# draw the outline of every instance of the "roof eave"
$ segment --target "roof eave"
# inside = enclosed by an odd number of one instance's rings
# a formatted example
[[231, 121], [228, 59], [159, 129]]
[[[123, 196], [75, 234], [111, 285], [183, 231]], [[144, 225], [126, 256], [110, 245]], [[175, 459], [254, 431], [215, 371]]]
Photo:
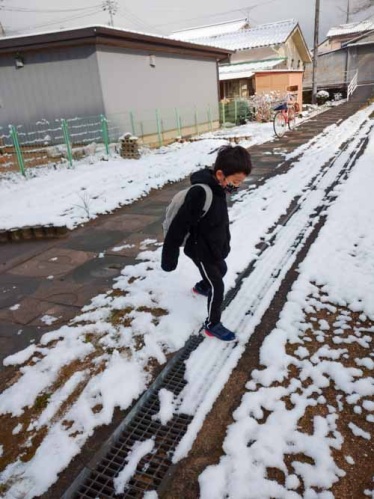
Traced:
[[230, 50], [165, 38], [155, 36], [151, 35], [113, 29], [100, 26], [92, 26], [83, 28], [51, 33], [30, 35], [24, 37], [8, 38], [0, 39], [0, 53], [12, 53], [22, 51], [26, 51], [53, 48], [59, 46], [70, 46], [86, 44], [97, 44], [122, 46], [125, 48], [133, 48], [156, 51], [175, 52], [193, 54], [221, 60], [226, 59], [234, 52]]

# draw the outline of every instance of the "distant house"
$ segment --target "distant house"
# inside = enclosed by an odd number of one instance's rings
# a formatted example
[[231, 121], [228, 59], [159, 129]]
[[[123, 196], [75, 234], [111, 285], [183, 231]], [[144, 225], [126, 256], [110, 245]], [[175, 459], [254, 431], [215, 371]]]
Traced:
[[217, 63], [228, 59], [230, 50], [194, 44], [154, 35], [132, 32], [105, 26], [93, 26], [46, 33], [0, 39], [0, 126], [5, 127], [9, 124], [31, 124], [41, 120], [50, 122], [62, 118], [89, 117], [97, 123], [100, 114], [107, 116], [115, 126], [117, 135], [127, 131], [143, 136], [148, 144], [159, 143], [161, 134], [163, 141], [174, 139], [178, 133], [187, 134], [219, 127], [219, 90]]
[[[345, 90], [350, 82], [357, 73], [357, 78], [358, 84], [363, 84], [374, 83], [374, 18], [364, 21], [355, 23], [345, 24], [332, 28], [328, 31], [326, 40], [319, 47], [316, 77], [317, 88], [322, 89]], [[312, 89], [312, 67], [311, 65], [306, 68], [304, 86], [305, 89]]]
[[221, 62], [219, 67], [220, 93], [221, 98], [247, 97], [256, 93], [265, 93], [276, 90], [284, 91], [291, 87], [296, 89], [298, 102], [302, 105], [302, 83], [305, 64], [311, 63], [311, 56], [299, 26], [295, 20], [291, 20], [265, 24], [251, 28], [245, 19], [228, 23], [191, 29], [175, 33], [171, 36], [176, 39], [193, 41], [200, 44], [208, 45], [235, 51], [231, 56], [229, 63]]
[[330, 28], [326, 36], [326, 40], [319, 45], [318, 51], [320, 54], [328, 52], [342, 48], [345, 44], [353, 39], [367, 34], [374, 30], [374, 18], [363, 21], [346, 24], [342, 24], [338, 26]]

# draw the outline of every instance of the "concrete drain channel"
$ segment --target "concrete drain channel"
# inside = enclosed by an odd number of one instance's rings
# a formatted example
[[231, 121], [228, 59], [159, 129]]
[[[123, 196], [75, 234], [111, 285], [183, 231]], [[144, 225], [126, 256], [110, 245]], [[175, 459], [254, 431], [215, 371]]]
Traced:
[[[100, 451], [82, 471], [61, 499], [110, 499], [117, 497], [114, 486], [114, 479], [125, 466], [127, 457], [135, 443], [151, 439], [155, 441], [154, 451], [141, 459], [134, 474], [126, 486], [124, 493], [119, 496], [125, 498], [143, 498], [146, 491], [162, 491], [162, 483], [171, 470], [173, 452], [186, 432], [193, 417], [183, 414], [174, 414], [173, 419], [166, 425], [153, 418], [160, 411], [159, 392], [162, 387], [170, 391], [177, 397], [186, 385], [185, 376], [185, 362], [204, 339], [202, 335], [192, 335], [182, 349], [176, 353], [150, 387], [139, 400]], [[332, 190], [349, 171], [367, 144], [367, 138], [361, 141], [355, 152], [335, 181], [327, 188], [325, 201], [319, 208], [319, 213], [325, 208]], [[239, 290], [243, 280], [252, 272], [255, 260], [238, 277], [235, 287], [227, 293], [224, 304], [225, 308], [232, 302]], [[303, 200], [297, 196], [275, 226], [285, 225], [300, 208]], [[276, 227], [269, 231], [271, 236], [268, 241], [259, 244], [259, 256], [275, 243]], [[292, 252], [297, 252], [297, 243], [292, 248]], [[343, 146], [343, 151], [348, 148], [348, 143]], [[334, 157], [328, 167], [338, 158]], [[313, 180], [318, 183], [320, 177]]]

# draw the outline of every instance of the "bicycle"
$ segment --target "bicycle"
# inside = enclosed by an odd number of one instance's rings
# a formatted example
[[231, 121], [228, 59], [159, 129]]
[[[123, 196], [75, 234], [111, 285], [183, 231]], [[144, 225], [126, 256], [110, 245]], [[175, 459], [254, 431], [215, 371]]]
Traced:
[[296, 125], [296, 112], [295, 105], [285, 102], [274, 108], [276, 112], [273, 119], [273, 125], [274, 131], [276, 136], [280, 138], [284, 135], [288, 126], [289, 130], [293, 130]]

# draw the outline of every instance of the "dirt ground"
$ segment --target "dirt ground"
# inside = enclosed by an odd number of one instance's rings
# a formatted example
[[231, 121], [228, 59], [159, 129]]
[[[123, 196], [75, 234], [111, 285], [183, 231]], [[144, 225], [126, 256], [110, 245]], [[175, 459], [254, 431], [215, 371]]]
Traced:
[[[163, 490], [159, 497], [163, 499], [199, 499], [199, 489], [198, 478], [207, 466], [217, 464], [223, 454], [222, 446], [226, 433], [226, 429], [233, 421], [232, 413], [239, 404], [252, 370], [261, 368], [259, 360], [259, 349], [264, 338], [273, 328], [282, 305], [281, 292], [279, 292], [272, 306], [255, 332], [243, 356], [208, 417], [188, 457], [178, 464], [168, 481], [164, 482]], [[367, 419], [369, 412], [362, 407], [361, 413], [352, 401], [331, 382], [329, 386], [322, 390], [322, 396], [326, 398], [326, 403], [308, 407], [304, 415], [299, 421], [298, 430], [309, 434], [313, 433], [313, 420], [316, 415], [324, 416], [328, 414], [327, 406], [334, 407], [338, 415], [337, 429], [345, 440], [340, 449], [333, 449], [334, 462], [346, 473], [330, 490], [337, 499], [365, 499], [373, 488], [372, 479], [374, 475], [374, 442], [354, 435], [347, 424], [353, 423], [373, 436], [372, 425]], [[325, 309], [305, 319], [312, 323], [322, 319], [329, 323], [331, 334], [325, 334], [325, 343], [333, 350], [343, 348], [348, 351], [340, 361], [345, 367], [358, 367], [355, 359], [367, 358], [372, 352], [356, 341], [348, 342], [353, 337], [360, 339], [361, 334], [358, 329], [370, 329], [374, 324], [342, 307], [336, 307], [336, 312], [332, 313]], [[337, 344], [333, 342], [334, 332], [333, 324], [343, 311], [349, 318], [349, 326], [340, 337], [343, 343]], [[315, 329], [306, 330], [303, 338], [309, 338], [308, 347], [311, 357], [323, 345], [315, 337], [319, 335]], [[284, 461], [289, 472], [295, 474], [292, 464], [296, 461], [313, 463], [310, 457], [302, 454], [286, 455]], [[286, 476], [280, 469], [268, 468], [268, 478], [284, 485]], [[280, 386], [288, 386], [293, 378], [299, 378], [298, 368], [289, 369], [289, 376]], [[287, 354], [293, 355], [299, 345], [287, 344]], [[363, 377], [369, 377], [373, 374], [367, 368], [360, 366], [363, 372]], [[304, 485], [300, 477], [300, 486], [296, 491], [303, 497]], [[265, 423], [269, 413], [264, 410], [264, 418], [257, 423]], [[293, 406], [289, 399], [284, 401], [289, 411]], [[312, 382], [308, 378], [303, 384], [304, 388]], [[346, 456], [350, 456], [350, 463], [346, 461]], [[364, 399], [373, 401], [373, 396]]]

